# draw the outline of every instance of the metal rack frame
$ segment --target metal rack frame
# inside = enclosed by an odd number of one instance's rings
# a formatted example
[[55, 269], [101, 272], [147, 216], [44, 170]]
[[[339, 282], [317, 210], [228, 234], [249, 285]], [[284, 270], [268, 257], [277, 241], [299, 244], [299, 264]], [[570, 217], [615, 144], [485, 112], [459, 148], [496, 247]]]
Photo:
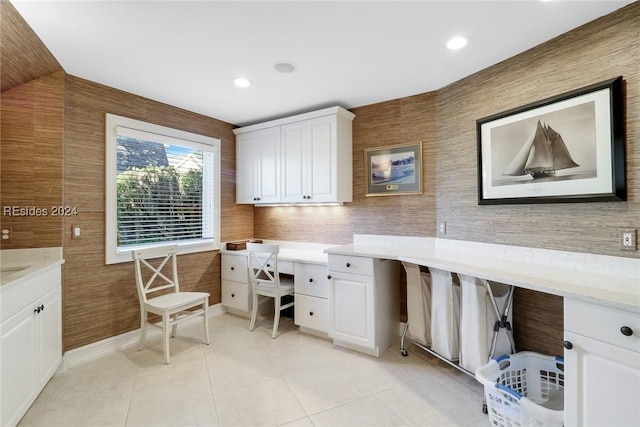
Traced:
[[[501, 329], [506, 329], [511, 349], [511, 353], [516, 353], [516, 349], [511, 324], [508, 319], [510, 313], [513, 305], [513, 295], [515, 287], [511, 285], [502, 284], [508, 288], [507, 295], [507, 302], [503, 311], [501, 313], [492, 289], [488, 280], [483, 281], [490, 297], [491, 304], [498, 320], [494, 324], [492, 341], [491, 342], [491, 348], [487, 362], [494, 358], [499, 333]], [[407, 336], [409, 322], [407, 321], [401, 338], [400, 349], [402, 356], [408, 356], [408, 352], [405, 346], [405, 340], [408, 340], [419, 348], [438, 358], [458, 370], [474, 378], [476, 373], [471, 372], [459, 365], [456, 361], [450, 360], [439, 354], [430, 348], [414, 340]], [[487, 406], [484, 400], [482, 409], [483, 413], [487, 414]]]

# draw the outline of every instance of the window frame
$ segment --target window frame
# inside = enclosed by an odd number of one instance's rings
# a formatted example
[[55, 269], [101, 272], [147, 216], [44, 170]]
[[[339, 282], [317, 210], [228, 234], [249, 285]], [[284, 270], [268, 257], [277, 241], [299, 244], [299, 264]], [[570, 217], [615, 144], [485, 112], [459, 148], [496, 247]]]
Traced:
[[[221, 246], [220, 235], [221, 208], [220, 204], [221, 196], [221, 143], [220, 139], [210, 137], [107, 113], [105, 120], [106, 169], [105, 196], [105, 264], [113, 264], [132, 261], [131, 252], [139, 248], [165, 245], [178, 244], [180, 254], [219, 250]], [[118, 228], [117, 219], [117, 136], [119, 127], [131, 129], [135, 131], [154, 134], [186, 142], [183, 146], [205, 150], [213, 153], [212, 188], [213, 194], [211, 198], [212, 204], [212, 218], [213, 238], [206, 242], [200, 240], [192, 242], [184, 241], [171, 241], [159, 242], [142, 245], [132, 245], [126, 248], [118, 248], [117, 239]]]

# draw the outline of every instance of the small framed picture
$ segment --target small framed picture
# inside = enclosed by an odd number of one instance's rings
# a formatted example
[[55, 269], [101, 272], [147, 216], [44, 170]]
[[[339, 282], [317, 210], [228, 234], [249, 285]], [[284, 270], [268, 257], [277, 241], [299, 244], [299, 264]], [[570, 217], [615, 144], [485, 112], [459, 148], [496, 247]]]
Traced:
[[373, 148], [365, 150], [365, 168], [367, 176], [366, 196], [422, 194], [422, 141], [416, 143]]

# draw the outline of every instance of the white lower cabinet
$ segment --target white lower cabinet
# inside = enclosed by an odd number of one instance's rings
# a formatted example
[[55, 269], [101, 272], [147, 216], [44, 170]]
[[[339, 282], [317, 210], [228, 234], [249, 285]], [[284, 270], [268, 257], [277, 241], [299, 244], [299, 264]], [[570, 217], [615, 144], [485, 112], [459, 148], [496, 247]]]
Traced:
[[363, 352], [378, 357], [383, 354], [398, 336], [400, 279], [402, 273], [401, 266], [398, 262], [371, 258], [329, 254], [329, 275], [330, 279], [329, 294], [329, 335], [337, 345]]
[[301, 327], [301, 330], [308, 329], [327, 334], [329, 329], [329, 321], [328, 317], [329, 313], [328, 303], [329, 285], [327, 265], [322, 265], [296, 262], [294, 268], [295, 302], [294, 308], [295, 312], [294, 320], [295, 324]]
[[565, 317], [564, 350], [565, 366], [565, 426], [626, 426], [637, 425], [640, 419], [640, 313], [612, 308], [580, 301], [565, 299]]
[[238, 255], [226, 254], [222, 254], [221, 265], [221, 304], [237, 314], [247, 315], [252, 309], [252, 295], [251, 288], [248, 277], [248, 269], [246, 252]]
[[[3, 305], [12, 306], [11, 313], [3, 309], [3, 319], [0, 325], [1, 373], [1, 425], [5, 427], [17, 424], [60, 365], [62, 360], [61, 276], [59, 267], [24, 282], [2, 293]], [[12, 304], [12, 301], [26, 303], [19, 306]]]

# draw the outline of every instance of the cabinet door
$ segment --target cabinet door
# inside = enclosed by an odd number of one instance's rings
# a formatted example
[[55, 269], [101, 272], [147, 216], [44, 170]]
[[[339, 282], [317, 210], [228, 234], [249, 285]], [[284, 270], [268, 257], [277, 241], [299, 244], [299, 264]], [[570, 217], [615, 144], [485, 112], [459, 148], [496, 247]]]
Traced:
[[16, 425], [20, 419], [26, 412], [36, 396], [36, 384], [35, 359], [37, 355], [36, 346], [36, 327], [35, 314], [31, 305], [4, 321], [1, 326], [1, 368], [2, 376], [0, 380], [2, 397], [0, 410], [2, 426], [9, 425]]
[[368, 348], [375, 349], [374, 318], [374, 288], [373, 277], [341, 273], [330, 271], [330, 293], [329, 297], [330, 321], [330, 336], [338, 340]]
[[37, 383], [41, 388], [45, 385], [58, 368], [62, 360], [62, 321], [61, 290], [58, 286], [35, 304], [42, 310], [35, 317], [38, 329], [37, 333], [38, 341], [38, 374]]
[[239, 135], [237, 139], [236, 180], [236, 200], [238, 204], [247, 203], [251, 204], [264, 203], [275, 203], [280, 202], [280, 126]]
[[282, 177], [283, 181], [282, 186], [282, 198], [284, 202], [292, 203], [303, 202], [307, 201], [307, 191], [306, 186], [308, 167], [306, 156], [306, 145], [308, 140], [306, 122], [297, 122], [287, 125], [283, 125], [281, 130], [282, 144]]
[[573, 345], [572, 349], [564, 351], [565, 363], [565, 426], [625, 426], [636, 425], [640, 419], [640, 354], [636, 352], [566, 331], [563, 337]]
[[337, 189], [337, 174], [336, 127], [337, 123], [335, 115], [308, 120], [308, 136], [309, 140], [307, 146], [308, 158], [307, 189], [307, 193], [311, 198], [307, 201], [316, 202], [332, 202], [338, 200]]
[[336, 144], [336, 116], [333, 115], [294, 123], [282, 126], [283, 174], [283, 201], [290, 202], [336, 202], [337, 198], [336, 161], [337, 152], [335, 148]]
[[238, 135], [236, 142], [236, 202], [239, 204], [255, 204], [256, 192], [255, 186], [256, 180], [256, 170], [255, 159], [256, 155], [254, 147], [258, 144], [258, 135], [254, 132], [250, 133]]

